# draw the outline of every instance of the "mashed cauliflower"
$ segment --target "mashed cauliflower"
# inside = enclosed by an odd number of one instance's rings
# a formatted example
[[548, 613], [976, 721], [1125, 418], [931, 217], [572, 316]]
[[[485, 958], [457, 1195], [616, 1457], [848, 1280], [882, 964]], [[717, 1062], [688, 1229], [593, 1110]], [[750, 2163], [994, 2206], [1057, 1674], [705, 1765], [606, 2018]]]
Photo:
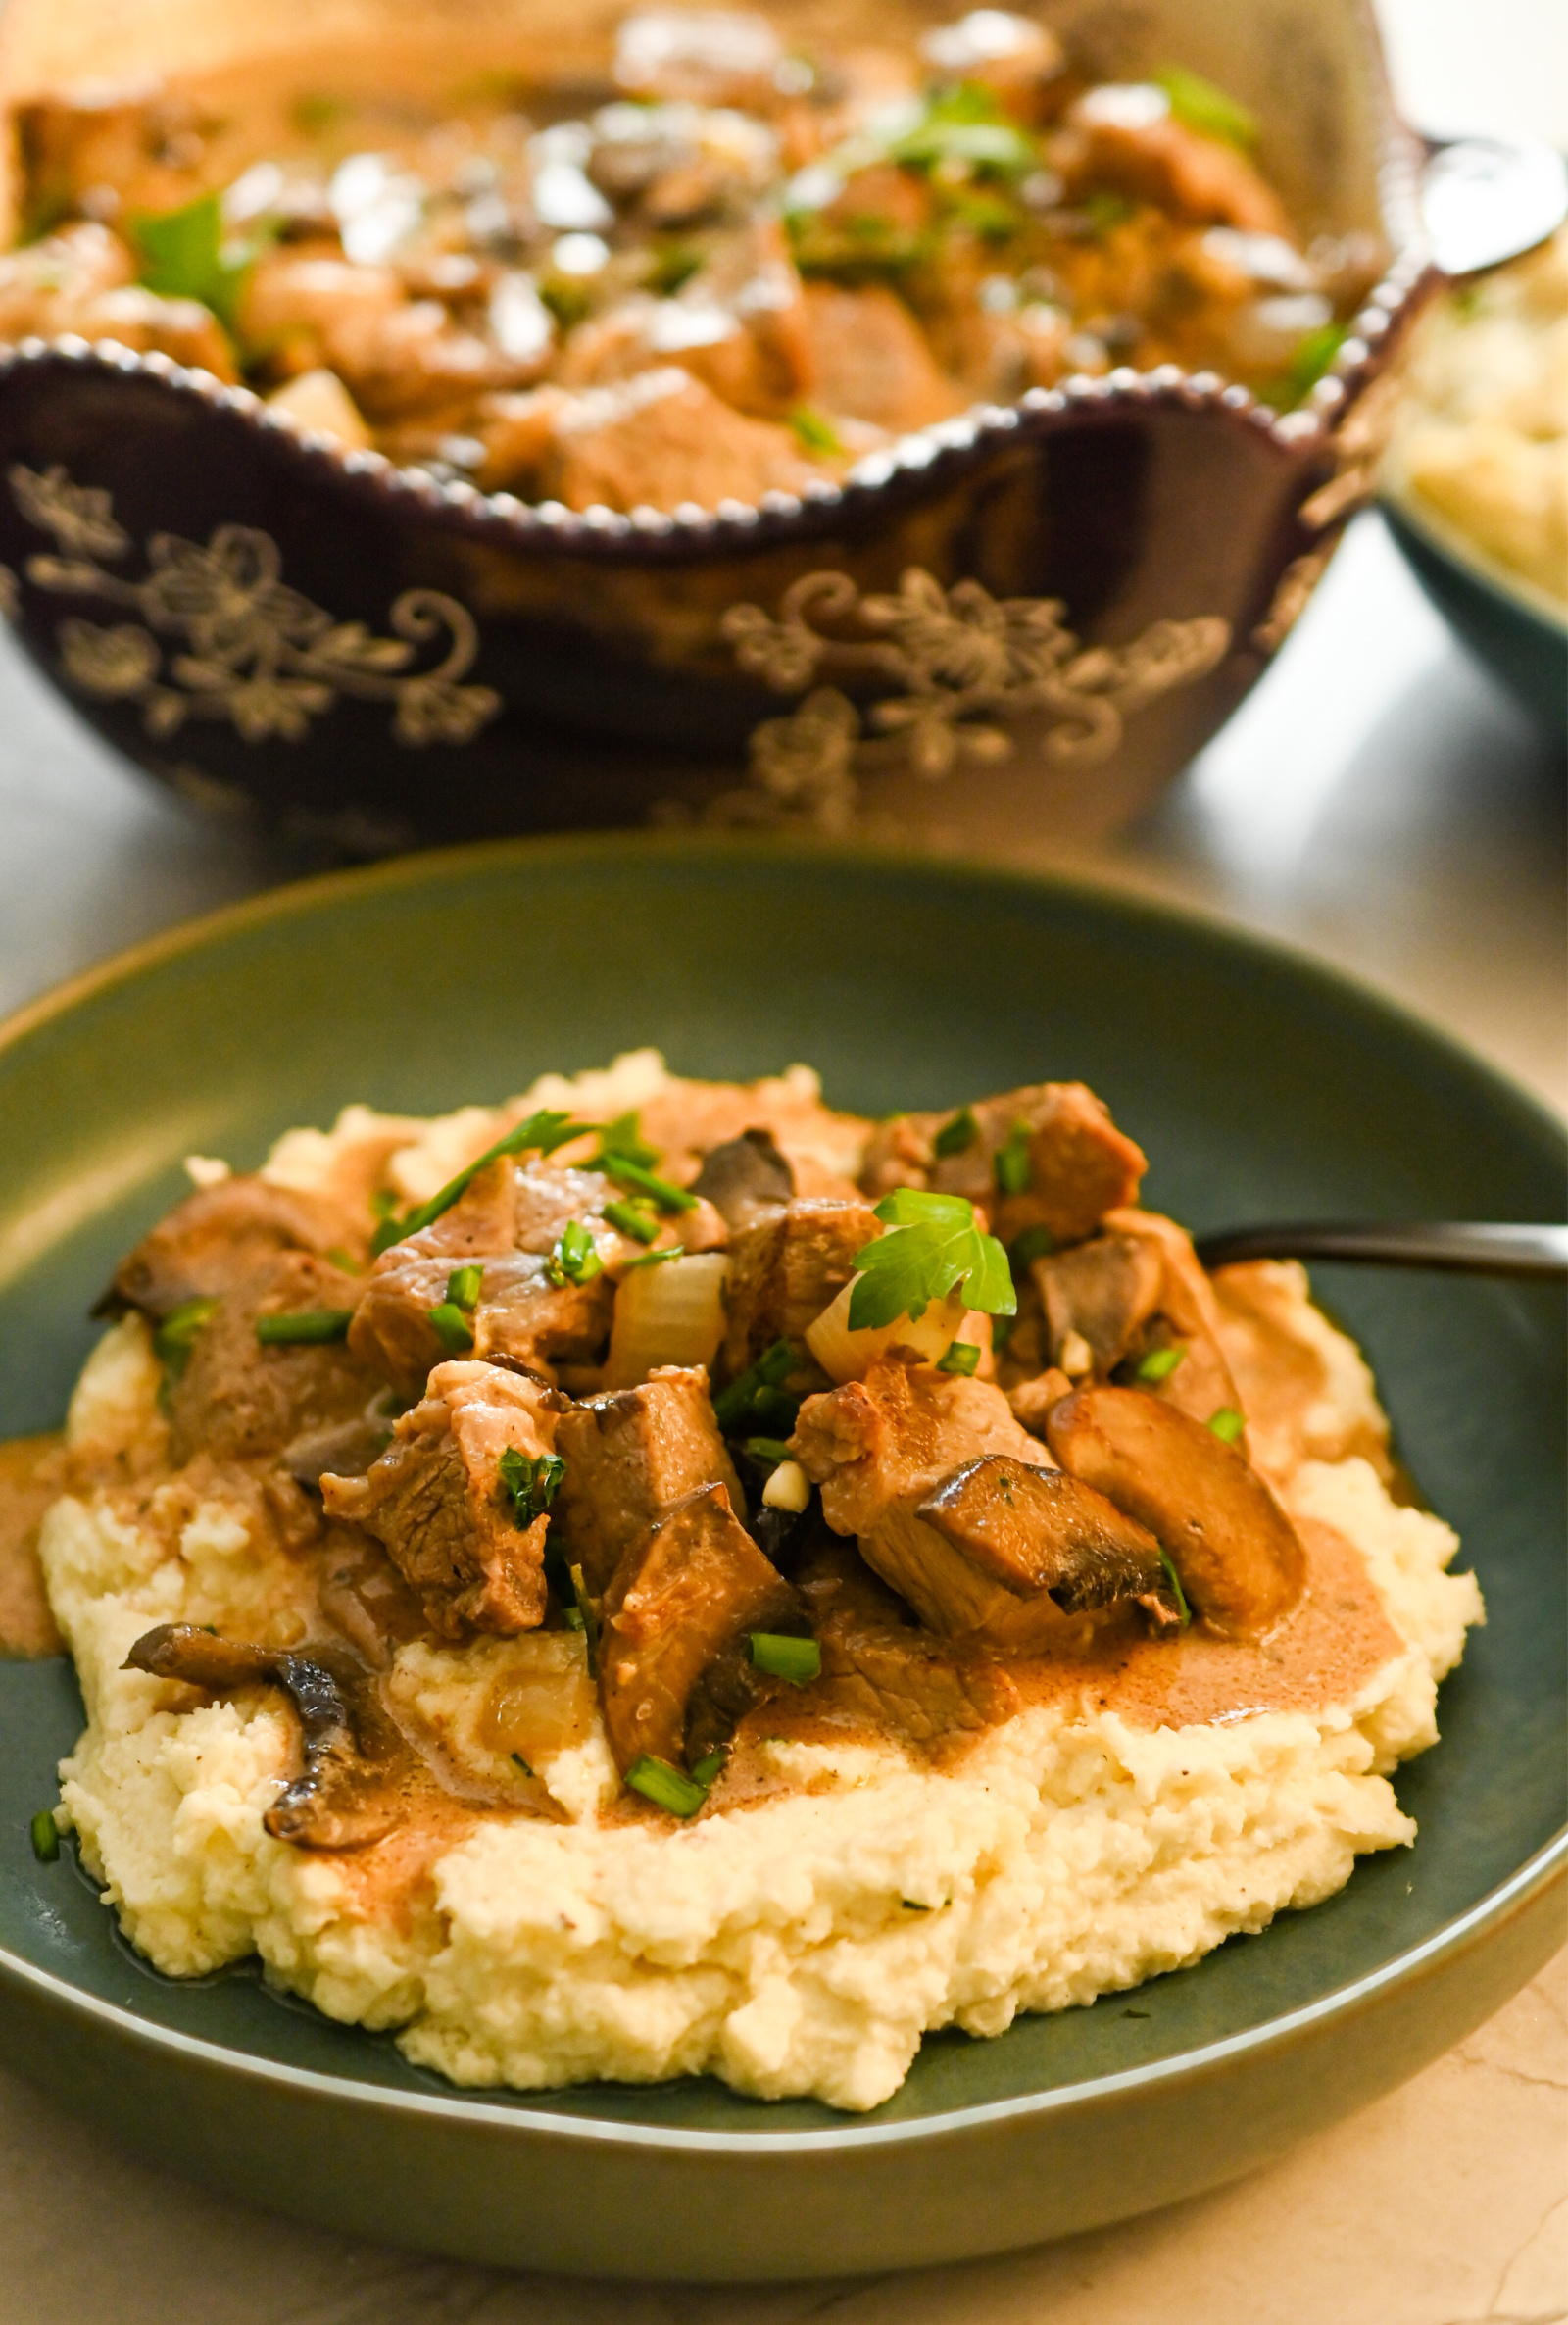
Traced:
[[[618, 1782], [584, 1681], [584, 1714], [540, 1769], [571, 1822], [482, 1817], [435, 1857], [412, 1904], [378, 1913], [358, 1859], [292, 1849], [264, 1832], [262, 1817], [294, 1765], [294, 1720], [274, 1691], [259, 1688], [189, 1709], [190, 1691], [122, 1667], [132, 1642], [158, 1622], [202, 1622], [288, 1646], [305, 1631], [297, 1585], [237, 1505], [163, 1487], [134, 1522], [105, 1498], [62, 1498], [45, 1518], [40, 1548], [53, 1608], [77, 1663], [89, 1724], [64, 1769], [62, 1813], [130, 1940], [165, 1973], [188, 1976], [259, 1953], [269, 1977], [340, 2020], [395, 2030], [406, 2056], [464, 2085], [537, 2089], [599, 2076], [636, 2082], [708, 2071], [760, 2098], [811, 2094], [841, 2109], [871, 2109], [898, 2089], [927, 2028], [997, 2034], [1020, 2011], [1059, 2009], [1193, 1962], [1227, 1938], [1342, 1888], [1358, 1855], [1415, 1839], [1387, 1778], [1397, 1762], [1436, 1742], [1435, 1691], [1483, 1610], [1474, 1577], [1446, 1573], [1457, 1539], [1437, 1517], [1393, 1503], [1373, 1463], [1345, 1450], [1376, 1411], [1358, 1356], [1308, 1305], [1299, 1269], [1273, 1270], [1275, 1304], [1325, 1361], [1308, 1455], [1275, 1484], [1293, 1516], [1332, 1526], [1358, 1550], [1400, 1645], [1350, 1701], [1171, 1730], [1041, 1704], [991, 1729], [941, 1771], [891, 1743], [781, 1743], [769, 1749], [794, 1786], [678, 1828], [608, 1818]], [[389, 1686], [397, 1705], [461, 1760], [486, 1751], [472, 1724], [477, 1681], [582, 1652], [580, 1640], [557, 1633], [401, 1649]], [[86, 1367], [69, 1417], [74, 1446], [106, 1452], [157, 1439], [159, 1368], [143, 1325], [133, 1317], [110, 1330]], [[463, 1137], [448, 1124], [402, 1124], [398, 1179], [412, 1197], [438, 1183]], [[281, 1143], [272, 1168], [294, 1185], [325, 1185], [344, 1148], [341, 1138], [297, 1132]], [[638, 1104], [659, 1064], [643, 1056], [572, 1103]]]

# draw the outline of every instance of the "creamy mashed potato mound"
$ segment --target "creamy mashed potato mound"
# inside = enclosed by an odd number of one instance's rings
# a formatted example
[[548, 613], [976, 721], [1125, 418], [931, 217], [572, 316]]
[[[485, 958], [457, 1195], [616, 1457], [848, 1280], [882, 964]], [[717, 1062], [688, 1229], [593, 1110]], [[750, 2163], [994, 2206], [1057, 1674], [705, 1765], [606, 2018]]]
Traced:
[[[642, 2082], [706, 2071], [760, 2097], [812, 2094], [840, 2109], [871, 2109], [896, 2091], [928, 2028], [996, 2035], [1021, 2010], [1056, 2010], [1193, 1962], [1226, 1939], [1340, 1890], [1359, 1854], [1414, 1841], [1388, 1778], [1398, 1762], [1436, 1742], [1435, 1691], [1483, 1610], [1473, 1576], [1446, 1572], [1457, 1539], [1437, 1517], [1393, 1502], [1373, 1462], [1353, 1450], [1382, 1431], [1369, 1377], [1354, 1349], [1309, 1306], [1300, 1269], [1266, 1271], [1274, 1316], [1321, 1360], [1319, 1401], [1296, 1434], [1258, 1441], [1292, 1517], [1335, 1529], [1362, 1558], [1397, 1643], [1352, 1700], [1176, 1728], [1141, 1728], [1114, 1710], [1037, 1703], [989, 1730], [940, 1768], [890, 1742], [781, 1742], [768, 1748], [786, 1786], [685, 1825], [612, 1818], [619, 1786], [589, 1685], [538, 1770], [570, 1821], [479, 1816], [434, 1858], [427, 1881], [383, 1912], [357, 1857], [299, 1850], [268, 1836], [262, 1818], [296, 1764], [295, 1720], [276, 1691], [257, 1685], [191, 1708], [193, 1690], [122, 1667], [131, 1644], [156, 1623], [192, 1622], [285, 1648], [305, 1636], [304, 1587], [238, 1503], [165, 1486], [133, 1524], [106, 1497], [63, 1497], [45, 1517], [40, 1550], [51, 1601], [79, 1671], [89, 1723], [63, 1772], [63, 1817], [130, 1939], [163, 1973], [185, 1977], [258, 1953], [270, 1978], [341, 2020], [394, 2030], [406, 2056], [464, 2085], [535, 2089], [599, 2077]], [[581, 1638], [561, 1631], [403, 1646], [386, 1686], [398, 1709], [464, 1768], [495, 1756], [476, 1708], [496, 1688], [582, 1662]], [[475, 1148], [474, 1119], [394, 1123], [351, 1109], [334, 1133], [291, 1132], [269, 1169], [294, 1188], [324, 1188], [371, 1130], [400, 1142], [393, 1176], [410, 1200], [423, 1197]], [[86, 1366], [69, 1415], [72, 1445], [104, 1453], [158, 1442], [160, 1370], [145, 1325], [133, 1316], [110, 1329]], [[573, 1084], [552, 1078], [527, 1098], [598, 1111], [644, 1104], [663, 1075], [647, 1052]], [[1241, 1378], [1246, 1321], [1232, 1318]]]

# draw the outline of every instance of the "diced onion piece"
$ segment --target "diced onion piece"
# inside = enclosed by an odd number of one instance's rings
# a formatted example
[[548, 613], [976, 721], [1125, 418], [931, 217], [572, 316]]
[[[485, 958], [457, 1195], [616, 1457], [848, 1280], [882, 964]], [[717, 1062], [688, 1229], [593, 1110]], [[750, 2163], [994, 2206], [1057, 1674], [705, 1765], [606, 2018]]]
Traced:
[[729, 1262], [723, 1254], [701, 1254], [628, 1271], [617, 1286], [610, 1349], [604, 1376], [606, 1388], [630, 1387], [644, 1380], [654, 1367], [710, 1365], [717, 1350], [725, 1324], [722, 1294]]
[[887, 1326], [850, 1330], [848, 1320], [850, 1304], [858, 1277], [853, 1278], [808, 1329], [805, 1336], [808, 1350], [836, 1384], [862, 1377], [874, 1359], [894, 1347], [909, 1348], [926, 1360], [938, 1361], [964, 1327], [965, 1309], [961, 1293], [956, 1293], [943, 1303], [930, 1302], [918, 1319], [903, 1315]]
[[364, 450], [373, 442], [368, 425], [336, 372], [320, 368], [296, 376], [267, 398], [269, 408], [286, 414], [303, 431], [330, 435], [349, 450]]
[[796, 1513], [804, 1512], [809, 1501], [810, 1481], [799, 1462], [789, 1459], [776, 1464], [763, 1488], [761, 1498], [765, 1506]]

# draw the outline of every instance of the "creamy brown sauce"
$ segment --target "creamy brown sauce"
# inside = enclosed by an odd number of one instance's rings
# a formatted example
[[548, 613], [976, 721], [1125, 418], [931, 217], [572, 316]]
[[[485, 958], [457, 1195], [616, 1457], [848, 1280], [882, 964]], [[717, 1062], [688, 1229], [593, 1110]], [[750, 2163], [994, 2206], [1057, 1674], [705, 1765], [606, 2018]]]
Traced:
[[43, 1513], [62, 1489], [53, 1460], [64, 1441], [57, 1432], [0, 1442], [0, 1657], [40, 1657], [63, 1653], [63, 1644], [48, 1605], [37, 1556], [37, 1533]]

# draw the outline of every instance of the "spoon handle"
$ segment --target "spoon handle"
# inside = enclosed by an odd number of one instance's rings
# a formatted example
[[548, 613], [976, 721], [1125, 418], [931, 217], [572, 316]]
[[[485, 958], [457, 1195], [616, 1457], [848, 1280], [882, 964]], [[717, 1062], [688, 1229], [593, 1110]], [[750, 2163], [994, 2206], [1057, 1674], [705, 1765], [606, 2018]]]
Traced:
[[1382, 1221], [1376, 1222], [1292, 1222], [1222, 1231], [1198, 1239], [1196, 1247], [1203, 1266], [1211, 1268], [1245, 1261], [1293, 1258], [1357, 1261], [1537, 1279], [1568, 1279], [1568, 1227], [1557, 1225]]

